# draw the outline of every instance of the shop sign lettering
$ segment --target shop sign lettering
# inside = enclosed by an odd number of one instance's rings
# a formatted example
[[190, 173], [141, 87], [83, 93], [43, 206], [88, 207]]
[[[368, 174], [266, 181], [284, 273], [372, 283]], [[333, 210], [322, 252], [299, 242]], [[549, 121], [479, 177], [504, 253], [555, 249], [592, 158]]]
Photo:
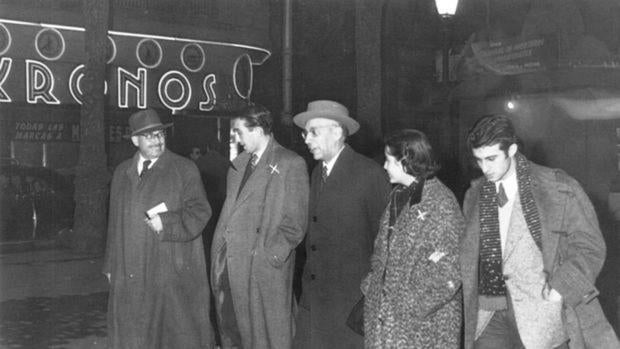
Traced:
[[66, 141], [68, 137], [70, 140], [72, 129], [68, 126], [71, 124], [61, 123], [35, 122], [30, 121], [15, 121], [14, 136], [11, 138], [16, 141], [36, 141], [45, 142]]
[[[80, 142], [80, 127], [79, 123], [52, 122], [28, 121], [16, 121], [9, 138], [14, 141], [43, 142]], [[131, 133], [130, 129], [128, 125], [110, 124], [107, 128], [107, 140], [111, 143], [118, 143], [127, 141], [122, 137]]]
[[[156, 103], [168, 109], [173, 113], [188, 108], [204, 111], [212, 111], [217, 104], [217, 95], [216, 88], [217, 80], [216, 75], [212, 73], [197, 77], [193, 74], [189, 75], [177, 70], [171, 70], [159, 75], [156, 71], [139, 68], [132, 70], [116, 67], [112, 77], [112, 84], [105, 82], [104, 91], [118, 108], [136, 107], [142, 109], [153, 106], [153, 99], [156, 98]], [[48, 64], [36, 60], [26, 59], [24, 72], [25, 76], [25, 102], [32, 104], [41, 103], [51, 105], [57, 105], [62, 103], [83, 104], [83, 99], [84, 64], [80, 64], [74, 67], [66, 77], [58, 76]], [[9, 77], [15, 74], [20, 74], [15, 67], [15, 61], [8, 57], [2, 57], [0, 61], [0, 103], [7, 103], [18, 101], [13, 97], [15, 93], [9, 89], [6, 83]]]

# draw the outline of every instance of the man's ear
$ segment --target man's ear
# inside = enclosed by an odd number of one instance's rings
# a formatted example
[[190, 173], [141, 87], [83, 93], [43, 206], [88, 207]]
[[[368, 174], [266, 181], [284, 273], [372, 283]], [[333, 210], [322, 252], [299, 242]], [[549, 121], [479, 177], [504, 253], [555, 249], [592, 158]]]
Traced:
[[518, 149], [518, 145], [515, 143], [514, 143], [510, 145], [508, 149], [508, 156], [510, 157], [514, 157]]
[[138, 136], [131, 136], [131, 139], [133, 143], [136, 147], [139, 145], [138, 140]]

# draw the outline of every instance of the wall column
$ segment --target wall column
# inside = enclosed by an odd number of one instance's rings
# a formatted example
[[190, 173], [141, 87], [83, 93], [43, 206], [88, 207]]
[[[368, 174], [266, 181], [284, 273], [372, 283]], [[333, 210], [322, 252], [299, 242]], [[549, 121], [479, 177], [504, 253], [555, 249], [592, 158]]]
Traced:
[[382, 13], [385, 0], [356, 0], [355, 42], [356, 64], [357, 111], [351, 111], [362, 126], [360, 133], [361, 139], [360, 150], [368, 154], [379, 151], [373, 148], [377, 146], [377, 140], [383, 139], [381, 118], [382, 104], [382, 68], [381, 53]]

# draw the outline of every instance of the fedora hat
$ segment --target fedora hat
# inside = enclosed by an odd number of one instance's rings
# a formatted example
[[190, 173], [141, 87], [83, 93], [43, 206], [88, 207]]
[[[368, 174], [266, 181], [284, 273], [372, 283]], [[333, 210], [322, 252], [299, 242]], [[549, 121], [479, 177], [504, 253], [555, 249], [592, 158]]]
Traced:
[[172, 126], [172, 123], [164, 124], [163, 125], [156, 111], [152, 109], [144, 109], [146, 110], [141, 110], [131, 115], [129, 119], [129, 124], [131, 132], [131, 136], [134, 136], [147, 133], [158, 130], [164, 129]]
[[297, 114], [293, 119], [294, 123], [300, 128], [304, 128], [307, 122], [315, 118], [324, 118], [333, 120], [344, 126], [347, 130], [349, 135], [351, 135], [358, 131], [360, 127], [359, 123], [349, 116], [348, 109], [343, 105], [337, 102], [328, 100], [318, 100], [308, 103], [307, 111]]

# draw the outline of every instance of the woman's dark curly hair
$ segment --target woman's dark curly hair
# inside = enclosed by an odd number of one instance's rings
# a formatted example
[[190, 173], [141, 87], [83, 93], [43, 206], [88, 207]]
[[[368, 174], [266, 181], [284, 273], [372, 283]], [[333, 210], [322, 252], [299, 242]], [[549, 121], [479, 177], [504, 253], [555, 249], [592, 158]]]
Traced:
[[417, 178], [422, 178], [426, 179], [434, 176], [436, 172], [440, 169], [435, 153], [425, 134], [420, 131], [413, 129], [403, 129], [392, 134], [385, 139], [385, 149], [387, 154], [394, 157], [398, 160], [402, 162], [405, 172]]

